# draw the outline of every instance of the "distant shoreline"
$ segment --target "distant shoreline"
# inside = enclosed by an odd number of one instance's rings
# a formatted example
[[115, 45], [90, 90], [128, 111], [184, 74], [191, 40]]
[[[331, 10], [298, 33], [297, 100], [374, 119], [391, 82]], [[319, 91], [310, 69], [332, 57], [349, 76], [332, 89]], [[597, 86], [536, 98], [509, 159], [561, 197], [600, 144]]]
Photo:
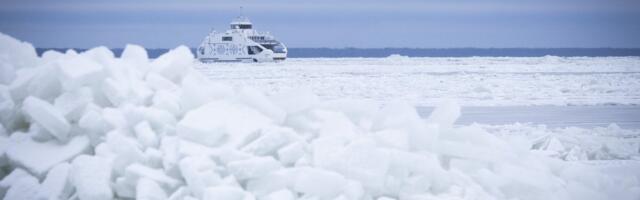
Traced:
[[[412, 57], [534, 57], [549, 56], [572, 57], [596, 57], [629, 56], [640, 56], [640, 48], [289, 48], [288, 58], [324, 58], [355, 57], [365, 57], [369, 58], [384, 57], [395, 54]], [[150, 58], [155, 58], [170, 50], [168, 49], [156, 48], [158, 49], [147, 49]], [[39, 56], [47, 50], [53, 50], [63, 52], [68, 48], [35, 48]], [[122, 52], [123, 48], [113, 48], [112, 50], [118, 57]], [[80, 48], [72, 48], [77, 51], [80, 52], [87, 50]], [[194, 48], [190, 49], [195, 52]]]

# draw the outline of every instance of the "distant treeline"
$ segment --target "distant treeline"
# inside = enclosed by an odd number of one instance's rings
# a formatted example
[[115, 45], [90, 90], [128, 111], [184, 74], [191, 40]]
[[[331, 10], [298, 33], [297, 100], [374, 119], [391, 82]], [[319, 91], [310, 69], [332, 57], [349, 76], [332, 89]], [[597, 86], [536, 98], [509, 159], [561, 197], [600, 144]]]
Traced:
[[[469, 57], [473, 56], [488, 57], [537, 57], [550, 55], [553, 56], [572, 57], [579, 56], [596, 57], [603, 56], [640, 56], [640, 48], [289, 48], [288, 58], [304, 58], [325, 57], [329, 58], [344, 57], [386, 57], [390, 55], [395, 54], [413, 57]], [[150, 58], [155, 58], [166, 52], [170, 49], [147, 49]], [[40, 55], [47, 50], [54, 50], [63, 52], [68, 49], [56, 48], [36, 48], [38, 55]], [[111, 49], [119, 57], [123, 50], [122, 48]], [[87, 49], [73, 49], [79, 52], [85, 51]], [[196, 49], [191, 49], [194, 53]]]

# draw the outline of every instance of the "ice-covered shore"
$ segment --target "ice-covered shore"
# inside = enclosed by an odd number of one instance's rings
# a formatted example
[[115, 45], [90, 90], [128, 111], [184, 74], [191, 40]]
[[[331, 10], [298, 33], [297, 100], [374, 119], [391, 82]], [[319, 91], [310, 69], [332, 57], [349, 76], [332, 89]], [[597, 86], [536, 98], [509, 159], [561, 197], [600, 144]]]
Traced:
[[[625, 131], [613, 126], [602, 132], [618, 132], [631, 138], [624, 147], [607, 145], [594, 149], [558, 135], [543, 128], [464, 126], [451, 126], [460, 115], [460, 107], [454, 102], [442, 102], [426, 119], [420, 118], [413, 105], [405, 102], [392, 102], [382, 106], [370, 101], [320, 98], [310, 90], [290, 89], [267, 95], [257, 89], [220, 84], [193, 70], [194, 58], [187, 47], [178, 47], [150, 62], [143, 47], [128, 44], [120, 59], [105, 47], [98, 47], [80, 54], [70, 51], [63, 54], [50, 51], [39, 58], [31, 45], [0, 34], [0, 121], [0, 195], [5, 199], [204, 199], [228, 200], [277, 199], [634, 199], [640, 197], [640, 176], [638, 172], [638, 133]], [[603, 167], [596, 162], [611, 158], [628, 164]]]

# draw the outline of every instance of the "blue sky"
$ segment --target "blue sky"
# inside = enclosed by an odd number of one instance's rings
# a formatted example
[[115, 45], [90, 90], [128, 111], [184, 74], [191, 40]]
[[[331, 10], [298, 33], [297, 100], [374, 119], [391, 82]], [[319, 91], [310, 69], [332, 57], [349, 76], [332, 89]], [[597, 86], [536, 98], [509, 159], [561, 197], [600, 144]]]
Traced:
[[636, 0], [449, 0], [445, 1], [415, 0], [366, 1], [362, 0], [269, 0], [210, 1], [192, 0], [177, 1], [157, 0], [112, 1], [78, 0], [37, 1], [33, 0], [0, 0], [0, 32], [28, 41], [39, 47], [75, 47], [84, 48], [103, 45], [113, 48], [122, 47], [128, 43], [139, 44], [151, 48], [165, 48], [185, 44], [192, 47], [196, 46], [210, 29], [222, 30], [227, 28], [229, 21], [240, 13], [240, 6], [244, 6], [244, 14], [252, 20], [256, 29], [270, 32], [290, 47], [355, 47], [368, 48], [391, 47], [443, 48], [462, 47], [496, 48], [511, 47], [640, 47], [640, 1]]

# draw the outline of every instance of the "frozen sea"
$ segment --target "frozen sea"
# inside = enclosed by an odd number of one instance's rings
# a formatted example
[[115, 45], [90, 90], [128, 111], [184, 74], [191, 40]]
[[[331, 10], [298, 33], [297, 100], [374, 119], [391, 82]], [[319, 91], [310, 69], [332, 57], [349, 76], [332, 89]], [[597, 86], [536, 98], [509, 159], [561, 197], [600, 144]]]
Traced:
[[325, 99], [366, 99], [383, 104], [399, 100], [412, 102], [416, 105], [421, 116], [427, 116], [435, 106], [444, 101], [453, 100], [462, 105], [462, 114], [456, 123], [462, 125], [466, 125], [474, 123], [496, 125], [519, 123], [542, 125], [553, 128], [574, 127], [592, 128], [597, 127], [605, 127], [613, 123], [623, 128], [640, 129], [640, 57], [558, 57], [554, 56], [534, 57], [453, 57], [434, 58], [397, 56], [390, 56], [386, 58], [294, 58], [281, 63], [240, 64], [202, 64], [195, 66], [213, 80], [237, 86], [251, 86], [270, 93], [297, 87], [309, 88]]
[[0, 154], [0, 199], [229, 199], [385, 199], [622, 199], [637, 200], [640, 195], [640, 129], [638, 125], [640, 57], [446, 57], [414, 58], [403, 56], [380, 58], [301, 58], [279, 63], [202, 64], [197, 62], [189, 48], [180, 46], [153, 60], [142, 46], [128, 45], [120, 56], [103, 46], [78, 53], [72, 50], [61, 53], [50, 51], [38, 56], [31, 45], [0, 34]]

